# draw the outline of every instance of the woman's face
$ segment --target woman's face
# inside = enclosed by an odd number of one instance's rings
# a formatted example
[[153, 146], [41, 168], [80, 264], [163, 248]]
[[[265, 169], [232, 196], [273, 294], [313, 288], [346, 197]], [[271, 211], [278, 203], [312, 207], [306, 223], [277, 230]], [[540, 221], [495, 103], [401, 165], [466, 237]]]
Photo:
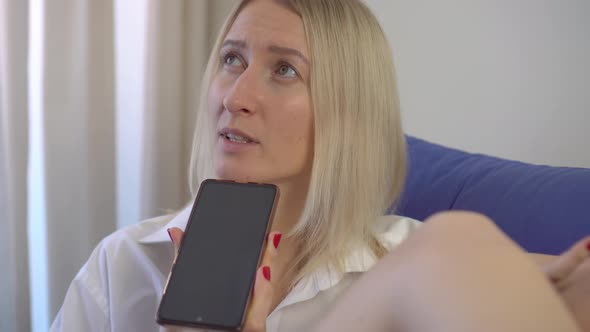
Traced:
[[225, 39], [219, 54], [221, 64], [214, 77], [208, 96], [209, 111], [213, 113], [214, 124], [217, 135], [214, 158], [218, 178], [281, 184], [308, 180], [313, 156], [313, 117], [308, 87], [310, 66], [303, 25], [298, 15], [272, 0], [256, 0], [248, 3], [240, 12]]

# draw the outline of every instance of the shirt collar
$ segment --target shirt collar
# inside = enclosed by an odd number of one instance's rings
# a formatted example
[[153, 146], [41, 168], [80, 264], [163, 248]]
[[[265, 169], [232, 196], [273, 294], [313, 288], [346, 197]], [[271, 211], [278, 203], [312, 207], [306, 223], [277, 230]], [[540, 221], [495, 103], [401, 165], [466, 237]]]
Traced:
[[[314, 297], [319, 293], [336, 285], [343, 279], [346, 274], [366, 272], [375, 264], [377, 260], [368, 246], [365, 246], [353, 251], [344, 261], [344, 271], [340, 272], [332, 266], [328, 265], [320, 267], [310, 274], [302, 279], [288, 295], [273, 311], [277, 311], [284, 307], [294, 303], [305, 301]], [[154, 232], [140, 239], [139, 242], [144, 244], [169, 242], [170, 240], [167, 229], [177, 227], [184, 231], [191, 213], [192, 207], [192, 201], [165, 225]], [[377, 232], [380, 236], [380, 240], [387, 246], [387, 238], [392, 236], [383, 236], [384, 229], [376, 228]], [[394, 226], [394, 232], [390, 229], [384, 233], [400, 233]], [[387, 224], [391, 224], [390, 220]]]
[[[321, 266], [298, 282], [292, 290], [275, 309], [271, 315], [276, 315], [277, 312], [283, 308], [293, 304], [309, 300], [315, 297], [320, 293], [325, 291], [339, 284], [346, 277], [355, 275], [369, 270], [377, 261], [368, 245], [355, 249], [344, 261], [344, 270], [341, 272], [331, 265], [327, 265]], [[375, 231], [379, 240], [384, 246], [390, 250], [394, 248], [407, 237], [414, 227], [417, 227], [417, 222], [411, 219], [389, 215], [391, 216], [381, 216], [375, 225]], [[167, 228], [177, 227], [184, 231], [191, 213], [193, 203], [191, 201], [187, 206], [162, 227], [158, 229], [154, 232], [140, 239], [140, 243], [161, 243], [171, 241], [167, 232]]]
[[[170, 242], [170, 238], [167, 231], [170, 228], [176, 227], [184, 231], [188, 222], [192, 208], [192, 202], [184, 208], [165, 225], [154, 232], [145, 236], [138, 241], [141, 243], [146, 244], [166, 242]], [[366, 271], [375, 263], [376, 259], [367, 246], [355, 251], [345, 259], [344, 266], [344, 273], [353, 272], [362, 272]], [[331, 275], [336, 274], [332, 271], [324, 271]]]
[[[375, 265], [377, 259], [368, 245], [366, 245], [356, 249], [345, 259], [342, 273], [330, 265], [321, 266], [309, 275], [305, 277], [298, 283], [294, 289], [275, 310], [297, 302], [305, 301], [314, 297], [319, 293], [328, 289], [336, 285], [341, 282], [345, 275], [366, 272]], [[380, 216], [374, 226], [374, 230], [380, 243], [389, 250], [391, 250], [398, 246], [419, 224], [416, 220], [394, 215]]]
[[311, 299], [321, 292], [331, 288], [341, 282], [345, 275], [363, 272], [367, 271], [376, 263], [376, 259], [368, 247], [364, 247], [355, 251], [345, 259], [343, 273], [339, 272], [336, 268], [331, 265], [325, 265], [318, 268], [309, 275], [305, 277], [296, 284], [294, 288], [276, 308], [273, 312], [277, 312], [283, 308], [295, 303], [306, 301]]
[[146, 244], [169, 242], [171, 241], [167, 229], [175, 227], [179, 228], [183, 231], [185, 230], [192, 208], [192, 201], [165, 225], [154, 232], [145, 236], [139, 240], [139, 243]]
[[353, 251], [344, 261], [343, 270], [341, 274], [336, 268], [331, 265], [324, 266], [317, 269], [311, 276], [312, 281], [314, 285], [315, 293], [328, 289], [339, 283], [346, 274], [353, 273], [360, 273], [368, 271], [376, 262], [377, 260], [368, 246], [365, 246]]
[[[184, 231], [191, 213], [192, 207], [192, 201], [175, 216], [164, 226], [158, 229], [154, 232], [145, 236], [138, 241], [141, 243], [146, 244], [166, 242], [170, 242], [170, 238], [167, 230], [170, 228], [176, 227]], [[362, 272], [366, 271], [373, 266], [376, 260], [374, 256], [371, 252], [368, 247], [363, 247], [363, 248], [356, 250], [344, 260], [344, 273], [355, 272]], [[323, 271], [330, 275], [334, 275], [333, 271]]]

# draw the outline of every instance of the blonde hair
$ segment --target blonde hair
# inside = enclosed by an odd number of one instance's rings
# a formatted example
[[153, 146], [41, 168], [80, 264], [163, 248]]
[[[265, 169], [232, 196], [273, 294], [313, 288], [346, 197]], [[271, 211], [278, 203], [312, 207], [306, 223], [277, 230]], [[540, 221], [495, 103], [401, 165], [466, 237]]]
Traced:
[[[306, 204], [299, 221], [290, 234], [302, 245], [296, 260], [294, 282], [324, 264], [329, 264], [342, 272], [347, 255], [362, 246], [368, 246], [378, 258], [386, 252], [371, 229], [377, 218], [385, 213], [401, 192], [406, 171], [405, 142], [401, 125], [397, 87], [392, 56], [387, 40], [376, 18], [364, 4], [357, 0], [286, 0], [280, 1], [301, 17], [311, 58], [310, 92], [314, 116], [314, 154]], [[218, 58], [219, 48], [240, 11], [248, 1], [242, 0], [233, 10], [226, 21], [215, 43], [207, 66], [201, 97], [201, 108], [198, 115], [191, 159], [191, 191], [195, 194], [201, 181], [209, 177], [215, 177], [212, 164], [212, 124], [206, 104], [209, 86], [220, 64]]]

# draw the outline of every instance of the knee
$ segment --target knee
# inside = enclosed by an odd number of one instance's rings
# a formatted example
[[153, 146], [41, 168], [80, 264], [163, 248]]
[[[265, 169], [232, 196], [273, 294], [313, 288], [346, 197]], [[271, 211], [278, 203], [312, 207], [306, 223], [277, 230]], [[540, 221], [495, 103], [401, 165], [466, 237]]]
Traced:
[[435, 214], [425, 220], [424, 224], [419, 231], [425, 234], [429, 241], [452, 241], [453, 243], [472, 242], [476, 241], [482, 244], [497, 241], [505, 236], [502, 232], [496, 225], [493, 220], [482, 214], [474, 212], [464, 211], [448, 211]]
[[393, 284], [391, 294], [405, 294], [404, 287], [409, 283], [422, 281], [426, 283], [431, 282], [434, 275], [441, 280], [447, 280], [469, 276], [482, 269], [486, 266], [494, 266], [492, 270], [499, 266], [504, 266], [507, 257], [520, 264], [526, 261], [520, 249], [505, 235], [501, 231], [490, 218], [480, 214], [468, 212], [445, 212], [434, 215], [426, 220], [424, 224], [407, 239], [383, 258], [377, 266], [374, 273], [384, 275], [385, 280], [390, 280]]
[[424, 223], [402, 246], [409, 256], [415, 259], [427, 258], [437, 260], [461, 259], [467, 256], [476, 256], [486, 251], [495, 250], [501, 247], [516, 247], [513, 243], [496, 225], [490, 218], [478, 213], [462, 211], [450, 211], [435, 214], [427, 219]]

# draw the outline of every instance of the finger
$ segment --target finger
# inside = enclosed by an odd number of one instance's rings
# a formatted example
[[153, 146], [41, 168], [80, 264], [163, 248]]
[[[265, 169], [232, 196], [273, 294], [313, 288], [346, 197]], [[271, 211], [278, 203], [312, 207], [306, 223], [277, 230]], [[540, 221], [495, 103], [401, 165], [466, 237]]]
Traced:
[[263, 265], [257, 270], [252, 302], [249, 308], [244, 329], [244, 332], [264, 332], [266, 329], [266, 320], [270, 312], [273, 298], [273, 289], [271, 281], [271, 268], [267, 265]]
[[267, 265], [272, 267], [272, 262], [278, 253], [278, 251], [282, 237], [282, 234], [279, 232], [270, 232], [267, 238], [265, 249], [262, 260], [261, 265]]
[[282, 236], [280, 232], [271, 232], [268, 237], [261, 266], [257, 271], [254, 288], [252, 301], [247, 314], [244, 331], [249, 332], [254, 332], [265, 331], [266, 319], [270, 313], [273, 299], [272, 268], [273, 261], [278, 253], [278, 249]]
[[569, 249], [554, 260], [544, 266], [545, 272], [549, 278], [558, 288], [563, 287], [566, 280], [584, 261], [586, 259], [590, 257], [590, 237], [589, 235], [575, 244]]
[[172, 227], [174, 228], [168, 228], [167, 230], [172, 242], [174, 246], [175, 252], [177, 252], [181, 242], [184, 234], [182, 230], [176, 227]]

